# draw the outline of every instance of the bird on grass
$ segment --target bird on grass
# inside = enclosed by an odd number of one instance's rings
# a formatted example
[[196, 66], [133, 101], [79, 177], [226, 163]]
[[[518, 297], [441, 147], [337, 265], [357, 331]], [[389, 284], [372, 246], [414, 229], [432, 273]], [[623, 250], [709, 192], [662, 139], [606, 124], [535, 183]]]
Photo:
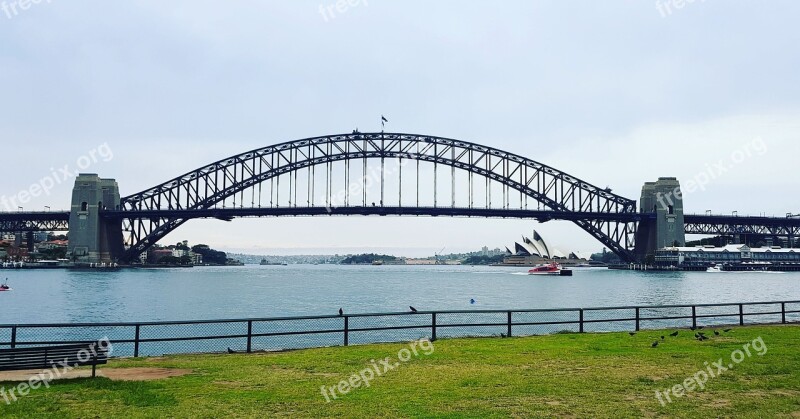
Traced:
[[651, 345], [651, 347], [655, 348], [656, 347], [657, 347], [659, 343], [658, 341], [654, 341]]
[[343, 313], [343, 309], [341, 307], [338, 311], [339, 316], [341, 316], [345, 313]]
[[695, 338], [700, 338], [700, 335], [697, 333], [694, 334]]
[[696, 328], [701, 329], [705, 328], [703, 327], [705, 326], [699, 326]]
[[695, 326], [690, 327], [689, 329], [693, 331], [697, 329]]
[[233, 350], [229, 347], [228, 346], [227, 351], [230, 354], [234, 354], [237, 352]]
[[720, 335], [719, 331], [715, 330], [713, 331], [714, 333], [714, 335], [718, 336]]
[[661, 337], [660, 335], [661, 340], [664, 340], [665, 338], [666, 337], [662, 335]]
[[413, 313], [417, 313], [417, 309], [415, 307], [411, 306], [409, 306], [410, 311]]
[[727, 333], [733, 330], [734, 329], [730, 329], [730, 328], [728, 329], [724, 329], [723, 332]]
[[672, 333], [671, 332], [670, 336], [675, 337], [677, 337], [679, 333], [680, 332], [676, 331]]
[[501, 338], [505, 338], [507, 337], [506, 334], [502, 333], [500, 333]]
[[631, 336], [633, 336], [637, 333], [633, 332], [629, 332], [630, 337]]

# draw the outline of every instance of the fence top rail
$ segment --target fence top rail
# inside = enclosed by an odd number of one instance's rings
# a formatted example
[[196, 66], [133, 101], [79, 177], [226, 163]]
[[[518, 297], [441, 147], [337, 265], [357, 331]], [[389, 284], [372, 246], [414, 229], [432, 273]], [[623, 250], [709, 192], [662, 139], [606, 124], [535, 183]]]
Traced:
[[0, 324], [0, 329], [18, 328], [79, 327], [120, 327], [153, 326], [186, 325], [259, 322], [318, 320], [344, 318], [366, 318], [398, 316], [444, 314], [477, 314], [522, 313], [571, 312], [646, 309], [659, 309], [705, 307], [744, 306], [784, 304], [800, 304], [800, 300], [784, 301], [744, 302], [697, 304], [663, 305], [621, 306], [572, 308], [520, 309], [454, 310], [406, 312], [358, 313], [339, 315], [326, 315], [250, 318], [193, 320], [159, 321], [125, 322], [71, 323]]

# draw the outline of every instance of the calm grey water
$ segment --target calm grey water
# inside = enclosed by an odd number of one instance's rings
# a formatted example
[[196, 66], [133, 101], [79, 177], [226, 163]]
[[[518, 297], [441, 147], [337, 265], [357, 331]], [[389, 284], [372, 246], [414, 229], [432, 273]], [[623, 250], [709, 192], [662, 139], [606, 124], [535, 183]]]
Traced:
[[55, 270], [0, 271], [0, 278], [8, 277], [13, 292], [0, 292], [0, 323], [28, 323], [180, 320], [334, 314], [341, 306], [349, 313], [406, 311], [410, 304], [421, 310], [474, 309], [509, 309], [707, 303], [782, 300], [800, 300], [800, 273], [726, 273], [682, 272], [668, 273], [613, 271], [604, 269], [576, 270], [573, 277], [543, 277], [526, 275], [526, 268], [463, 266], [368, 266], [292, 265], [286, 266], [203, 267], [188, 269], [125, 270], [116, 272], [86, 272]]

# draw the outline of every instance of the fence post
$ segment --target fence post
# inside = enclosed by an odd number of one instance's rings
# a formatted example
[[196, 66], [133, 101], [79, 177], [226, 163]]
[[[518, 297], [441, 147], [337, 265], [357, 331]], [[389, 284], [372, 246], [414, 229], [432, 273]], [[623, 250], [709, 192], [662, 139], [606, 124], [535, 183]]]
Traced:
[[696, 310], [696, 306], [694, 305], [692, 305], [692, 327], [695, 328], [697, 327]]
[[248, 320], [247, 327], [247, 345], [246, 349], [247, 353], [251, 353], [252, 351], [252, 320]]
[[638, 331], [640, 330], [640, 309], [641, 308], [637, 307], [635, 309], [635, 319], [636, 317], [635, 324], [635, 330]]
[[743, 304], [739, 304], [739, 322], [740, 326], [743, 326], [744, 324], [744, 317], [743, 308]]
[[781, 305], [782, 323], [783, 324], [787, 323], [786, 322], [786, 317], [785, 302], [782, 302]]
[[16, 344], [17, 332], [17, 326], [13, 326], [12, 329], [10, 346], [12, 349], [15, 348]]
[[134, 351], [134, 357], [138, 357], [139, 356], [140, 336], [140, 326], [138, 323], [135, 327]]
[[579, 309], [579, 332], [582, 333], [584, 332], [584, 311], [583, 309]]
[[348, 346], [349, 342], [349, 317], [345, 315], [344, 320], [344, 346]]
[[512, 313], [513, 312], [509, 311], [507, 313], [507, 336], [510, 337], [512, 336]]
[[437, 335], [436, 312], [433, 312], [432, 315], [432, 341], [434, 341], [437, 339]]

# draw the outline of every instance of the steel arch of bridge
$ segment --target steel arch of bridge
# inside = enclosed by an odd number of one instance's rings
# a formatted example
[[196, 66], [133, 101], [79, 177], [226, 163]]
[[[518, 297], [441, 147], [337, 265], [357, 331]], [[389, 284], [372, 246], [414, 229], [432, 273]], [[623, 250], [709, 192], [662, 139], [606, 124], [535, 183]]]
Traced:
[[[239, 197], [240, 208], [244, 208], [244, 191], [251, 187], [253, 192], [265, 181], [295, 172], [307, 168], [312, 171], [316, 166], [327, 165], [329, 182], [332, 162], [364, 159], [365, 172], [367, 159], [380, 159], [382, 169], [385, 159], [406, 159], [434, 163], [434, 174], [438, 165], [451, 166], [455, 180], [455, 168], [467, 171], [470, 177], [469, 206], [473, 205], [472, 176], [477, 175], [503, 185], [503, 208], [511, 209], [506, 192], [509, 188], [540, 203], [557, 214], [584, 213], [629, 214], [636, 212], [636, 202], [618, 195], [539, 162], [505, 151], [469, 142], [433, 136], [396, 133], [355, 133], [310, 138], [282, 143], [245, 152], [204, 166], [144, 191], [122, 198], [121, 210], [132, 215], [123, 220], [123, 228], [129, 235], [129, 247], [122, 256], [122, 261], [130, 261], [189, 219], [185, 210], [204, 210], [214, 208], [227, 199]], [[637, 222], [601, 217], [595, 219], [576, 219], [571, 220], [628, 262], [634, 260], [634, 240]], [[307, 205], [309, 216], [318, 213], [313, 202]], [[327, 184], [326, 207], [331, 204], [331, 187]], [[137, 213], [151, 212], [149, 217], [135, 217]], [[291, 206], [302, 209], [294, 199]], [[434, 185], [434, 210], [436, 206], [436, 189]], [[489, 201], [492, 194], [487, 186]], [[163, 214], [156, 217], [152, 211]], [[440, 215], [431, 211], [430, 215]]]

